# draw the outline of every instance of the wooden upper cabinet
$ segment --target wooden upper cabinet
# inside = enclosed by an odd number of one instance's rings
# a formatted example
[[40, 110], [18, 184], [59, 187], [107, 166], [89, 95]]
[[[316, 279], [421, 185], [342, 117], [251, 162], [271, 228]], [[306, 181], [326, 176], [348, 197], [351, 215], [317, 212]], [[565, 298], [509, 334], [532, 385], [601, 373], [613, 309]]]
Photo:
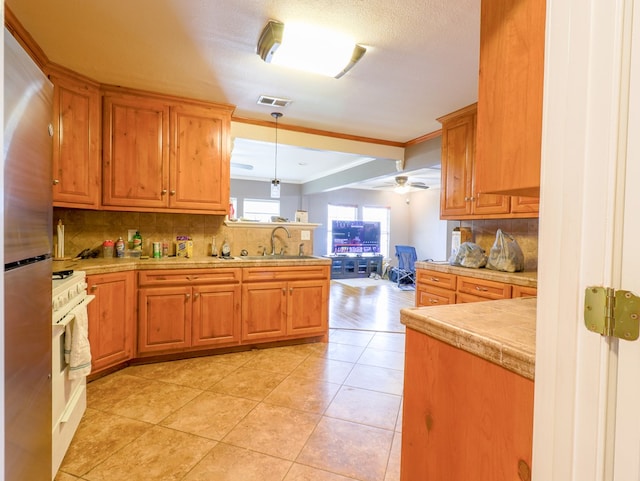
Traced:
[[469, 201], [472, 194], [472, 175], [475, 139], [476, 109], [474, 105], [438, 119], [442, 124], [441, 157], [441, 218], [463, 216], [472, 214], [472, 205]]
[[103, 126], [103, 205], [125, 209], [140, 208], [162, 208], [167, 207], [169, 176], [168, 164], [169, 152], [169, 106], [162, 101], [135, 96], [109, 95], [104, 96]]
[[481, 3], [480, 64], [478, 102], [476, 187], [478, 192], [499, 193], [535, 197], [539, 197], [544, 53], [545, 11], [545, 0], [524, 0], [516, 2], [509, 0], [486, 0]]
[[87, 209], [98, 209], [100, 204], [100, 92], [97, 86], [65, 73], [57, 72], [49, 74], [54, 86], [53, 125], [54, 125], [52, 182], [53, 186], [53, 205], [57, 207], [77, 207]]
[[143, 211], [224, 214], [228, 208], [230, 177], [229, 154], [229, 134], [231, 107], [184, 102], [169, 98], [107, 92], [104, 98], [103, 141], [103, 206], [110, 210], [139, 210]]
[[441, 219], [458, 219], [488, 217], [499, 217], [510, 212], [509, 196], [488, 194], [476, 195], [475, 183], [476, 103], [438, 119], [442, 124], [442, 145], [441, 164], [442, 168], [441, 181]]
[[171, 108], [171, 119], [172, 139], [170, 177], [170, 193], [169, 200], [171, 208], [194, 209], [224, 213], [228, 211], [230, 187], [230, 165], [228, 155], [228, 142], [230, 119], [229, 114], [212, 108], [194, 105], [178, 105]]

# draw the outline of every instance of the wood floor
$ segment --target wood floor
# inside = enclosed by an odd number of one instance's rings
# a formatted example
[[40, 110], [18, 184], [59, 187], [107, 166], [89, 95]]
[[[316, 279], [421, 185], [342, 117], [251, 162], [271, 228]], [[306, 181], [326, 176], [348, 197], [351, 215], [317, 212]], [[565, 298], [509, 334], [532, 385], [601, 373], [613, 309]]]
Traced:
[[351, 286], [332, 280], [330, 296], [329, 325], [331, 329], [344, 329], [365, 330], [387, 332], [405, 332], [405, 326], [400, 323], [400, 309], [414, 306], [415, 291], [402, 291], [393, 282], [382, 280], [371, 282], [372, 285], [357, 287]]

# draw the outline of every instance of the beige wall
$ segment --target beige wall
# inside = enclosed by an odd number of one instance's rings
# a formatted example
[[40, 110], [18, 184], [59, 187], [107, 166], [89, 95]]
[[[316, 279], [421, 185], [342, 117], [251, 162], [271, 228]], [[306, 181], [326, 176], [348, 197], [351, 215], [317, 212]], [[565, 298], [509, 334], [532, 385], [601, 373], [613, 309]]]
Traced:
[[[216, 236], [218, 251], [226, 238], [233, 256], [239, 256], [242, 249], [246, 249], [251, 256], [262, 252], [259, 246], [265, 246], [269, 253], [271, 248], [271, 232], [274, 226], [230, 227], [224, 225], [222, 216], [190, 214], [140, 213], [132, 212], [110, 212], [74, 209], [54, 208], [54, 225], [60, 218], [65, 226], [65, 256], [74, 256], [86, 248], [97, 246], [107, 239], [115, 240], [121, 235], [126, 241], [128, 229], [139, 229], [143, 239], [143, 255], [152, 255], [152, 241], [167, 241], [174, 242], [177, 235], [190, 235], [194, 243], [194, 257], [210, 255], [212, 236]], [[308, 227], [287, 226], [291, 234], [290, 240], [283, 231], [279, 230], [275, 248], [279, 251], [282, 239], [288, 247], [287, 254], [297, 254], [299, 244], [303, 242], [305, 254], [311, 254], [313, 250], [313, 230]], [[310, 230], [310, 240], [301, 241], [302, 230]], [[170, 254], [176, 253], [171, 246]]]

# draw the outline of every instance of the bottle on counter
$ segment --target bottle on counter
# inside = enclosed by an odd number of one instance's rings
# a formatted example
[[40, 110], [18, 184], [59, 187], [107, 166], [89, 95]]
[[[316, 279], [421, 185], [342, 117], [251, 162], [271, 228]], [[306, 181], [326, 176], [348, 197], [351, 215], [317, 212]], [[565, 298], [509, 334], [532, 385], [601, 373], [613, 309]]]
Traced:
[[115, 243], [115, 254], [117, 258], [123, 258], [125, 255], [125, 242], [121, 236], [120, 236]]
[[136, 232], [132, 239], [132, 246], [133, 250], [142, 250], [142, 237], [139, 232], [140, 231], [136, 231]]

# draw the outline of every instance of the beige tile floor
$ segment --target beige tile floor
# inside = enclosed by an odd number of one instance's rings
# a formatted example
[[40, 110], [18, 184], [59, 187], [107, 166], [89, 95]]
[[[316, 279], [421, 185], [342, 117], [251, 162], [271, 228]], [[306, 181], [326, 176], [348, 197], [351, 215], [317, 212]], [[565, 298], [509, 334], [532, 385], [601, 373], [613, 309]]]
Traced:
[[90, 481], [178, 481], [399, 481], [404, 344], [404, 334], [396, 333], [332, 329], [328, 342], [258, 350], [162, 363], [133, 366], [88, 384], [88, 408], [55, 481], [85, 480]]

